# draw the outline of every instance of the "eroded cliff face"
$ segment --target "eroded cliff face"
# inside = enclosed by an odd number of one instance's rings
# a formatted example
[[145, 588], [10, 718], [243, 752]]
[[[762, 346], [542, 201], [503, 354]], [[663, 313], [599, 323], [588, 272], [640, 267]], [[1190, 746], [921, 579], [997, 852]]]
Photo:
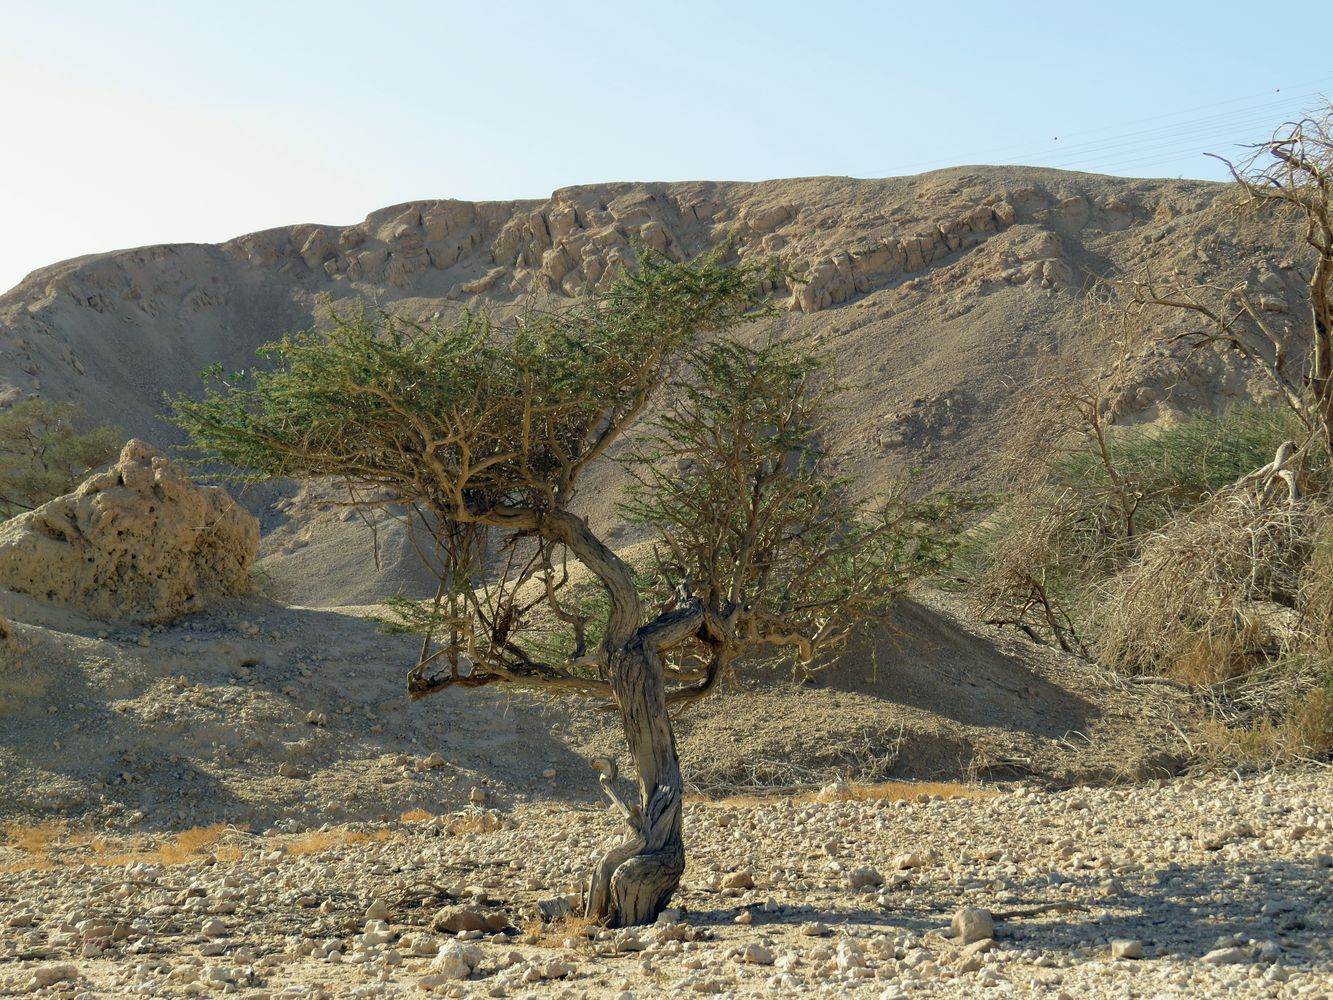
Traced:
[[[32, 393], [83, 402], [91, 417], [115, 422], [129, 433], [171, 445], [180, 435], [160, 419], [164, 394], [198, 391], [200, 370], [217, 361], [233, 371], [255, 365], [255, 347], [287, 331], [315, 327], [359, 299], [424, 322], [445, 321], [465, 309], [504, 312], [526, 303], [556, 307], [590, 287], [603, 287], [645, 247], [681, 259], [728, 240], [742, 257], [775, 258], [787, 275], [772, 292], [784, 309], [768, 327], [828, 348], [852, 389], [833, 451], [869, 495], [906, 470], [918, 469], [923, 483], [1000, 486], [995, 455], [1026, 418], [1016, 401], [1026, 386], [1068, 355], [1112, 378], [1116, 419], [1129, 422], [1168, 419], [1191, 407], [1262, 394], [1263, 385], [1216, 354], [1198, 352], [1185, 363], [1154, 353], [1114, 368], [1115, 347], [1093, 321], [1085, 293], [1097, 279], [1152, 269], [1190, 281], [1257, 282], [1277, 323], [1299, 319], [1300, 253], [1269, 221], [1247, 219], [1232, 212], [1228, 187], [1204, 182], [1121, 179], [1019, 167], [963, 167], [904, 179], [818, 178], [748, 183], [611, 184], [562, 189], [544, 200], [485, 203], [422, 201], [381, 209], [354, 226], [298, 225], [249, 234], [220, 245], [157, 246], [85, 257], [40, 269], [0, 299], [0, 401]], [[321, 499], [265, 513], [274, 550], [309, 561], [312, 550], [357, 529]], [[633, 540], [612, 512], [618, 470], [609, 465], [592, 476], [584, 493], [594, 526], [619, 541]], [[357, 599], [385, 589], [380, 574], [371, 574]]]

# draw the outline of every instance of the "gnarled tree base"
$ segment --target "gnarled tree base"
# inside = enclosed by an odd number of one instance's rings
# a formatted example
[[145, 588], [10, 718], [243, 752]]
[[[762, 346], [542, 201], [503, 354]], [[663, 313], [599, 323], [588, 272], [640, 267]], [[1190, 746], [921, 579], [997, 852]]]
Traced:
[[593, 874], [586, 915], [613, 928], [651, 923], [666, 906], [680, 881], [685, 863], [681, 824], [681, 792], [679, 787], [660, 785], [655, 788], [646, 809], [627, 804], [614, 789], [616, 766], [609, 758], [598, 758], [593, 763], [602, 773], [601, 782], [603, 789], [624, 817], [631, 830], [629, 838], [603, 856]]
[[675, 842], [650, 851], [642, 849], [638, 840], [631, 840], [609, 851], [599, 863], [594, 876], [587, 915], [611, 927], [622, 927], [652, 923], [667, 905], [680, 881], [685, 864], [683, 847], [678, 837]]

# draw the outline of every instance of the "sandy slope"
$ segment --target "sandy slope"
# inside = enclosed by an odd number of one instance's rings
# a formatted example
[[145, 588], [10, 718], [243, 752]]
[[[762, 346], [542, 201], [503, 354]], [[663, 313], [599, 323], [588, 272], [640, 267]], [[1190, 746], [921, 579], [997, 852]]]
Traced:
[[[0, 814], [66, 816], [87, 823], [175, 828], [222, 820], [265, 829], [281, 819], [300, 824], [395, 815], [415, 807], [437, 812], [462, 805], [475, 785], [498, 801], [596, 796], [596, 785], [585, 761], [595, 753], [624, 754], [616, 717], [585, 698], [544, 699], [523, 693], [448, 691], [421, 703], [406, 702], [403, 677], [416, 654], [415, 640], [381, 634], [370, 620], [339, 612], [241, 600], [151, 631], [110, 627], [9, 596], [0, 611], [15, 621], [15, 638], [0, 666], [0, 764], [6, 779]], [[1168, 773], [1180, 764], [1180, 748], [1166, 720], [1184, 713], [1168, 689], [1124, 690], [1086, 664], [1005, 636], [974, 631], [948, 607], [909, 603], [900, 612], [900, 634], [863, 645], [807, 685], [774, 674], [755, 676], [684, 713], [677, 727], [688, 782], [711, 792], [755, 786], [817, 785], [836, 778], [1025, 776], [1060, 783], [1081, 778], [1131, 778]]]

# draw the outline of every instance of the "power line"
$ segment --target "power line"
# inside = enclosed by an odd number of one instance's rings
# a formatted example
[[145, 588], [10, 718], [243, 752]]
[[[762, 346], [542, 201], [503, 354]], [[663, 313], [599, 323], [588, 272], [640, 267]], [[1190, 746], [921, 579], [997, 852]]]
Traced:
[[[1327, 101], [1314, 87], [1333, 82], [1333, 74], [1303, 84], [1301, 92], [1281, 97], [1246, 95], [1138, 119], [1137, 125], [1151, 125], [1119, 132], [1106, 127], [1077, 133], [1082, 141], [1070, 143], [1053, 138], [1053, 144], [1038, 151], [1030, 144], [967, 154], [968, 161], [980, 163], [1023, 163], [1061, 169], [1080, 169], [1109, 172], [1156, 163], [1170, 163], [1194, 153], [1217, 152], [1206, 146], [1231, 145], [1267, 138], [1283, 119], [1293, 120]], [[938, 161], [907, 166], [908, 173], [938, 166]]]

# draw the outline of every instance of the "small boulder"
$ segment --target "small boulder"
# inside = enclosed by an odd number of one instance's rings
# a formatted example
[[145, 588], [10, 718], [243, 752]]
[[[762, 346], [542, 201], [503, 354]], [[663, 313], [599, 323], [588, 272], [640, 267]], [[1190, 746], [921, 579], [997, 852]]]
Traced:
[[510, 926], [510, 920], [501, 912], [488, 912], [459, 905], [441, 908], [432, 919], [432, 929], [438, 932], [456, 933], [473, 931], [491, 933], [502, 931]]
[[994, 921], [990, 912], [979, 907], [962, 907], [953, 915], [951, 926], [953, 935], [965, 944], [994, 937]]

